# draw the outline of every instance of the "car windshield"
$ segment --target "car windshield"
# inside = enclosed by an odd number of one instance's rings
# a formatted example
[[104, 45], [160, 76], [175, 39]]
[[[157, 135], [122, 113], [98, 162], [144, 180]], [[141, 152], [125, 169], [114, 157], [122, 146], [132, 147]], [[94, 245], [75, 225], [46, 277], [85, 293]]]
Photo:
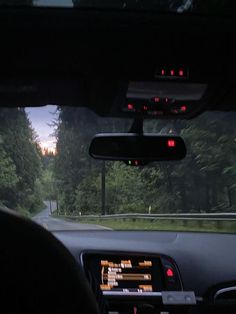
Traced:
[[23, 6], [46, 7], [64, 7], [89, 8], [127, 10], [139, 10], [144, 11], [149, 10], [158, 12], [163, 13], [167, 12], [176, 13], [190, 13], [206, 15], [235, 16], [236, 8], [235, 1], [231, 0], [159, 0], [0, 0], [0, 5], [5, 6]]
[[92, 159], [88, 152], [91, 141], [95, 134], [103, 132], [128, 132], [132, 123], [131, 119], [100, 117], [86, 108], [46, 106], [35, 108], [0, 108], [0, 207], [9, 208], [29, 217], [49, 230], [118, 229], [212, 231], [236, 232], [236, 166], [235, 162], [236, 144], [236, 112], [206, 112], [192, 120], [144, 120], [144, 131], [149, 133], [178, 134], [184, 138], [187, 146], [187, 156], [180, 162], [157, 162], [142, 166], [129, 166], [122, 162], [104, 161]]

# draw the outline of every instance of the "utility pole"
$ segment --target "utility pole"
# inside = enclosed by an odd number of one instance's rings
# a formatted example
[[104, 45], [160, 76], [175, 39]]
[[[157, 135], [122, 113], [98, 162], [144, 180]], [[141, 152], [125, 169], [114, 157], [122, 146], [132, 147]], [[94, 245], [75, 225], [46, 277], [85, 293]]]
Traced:
[[50, 214], [52, 214], [52, 196], [53, 192], [52, 194], [53, 188], [53, 182], [51, 177], [50, 191], [50, 202], [49, 200], [50, 206]]
[[102, 211], [102, 215], [106, 215], [106, 186], [105, 177], [106, 173], [104, 172], [106, 172], [105, 165], [105, 161], [102, 161], [102, 165], [101, 178], [101, 199]]

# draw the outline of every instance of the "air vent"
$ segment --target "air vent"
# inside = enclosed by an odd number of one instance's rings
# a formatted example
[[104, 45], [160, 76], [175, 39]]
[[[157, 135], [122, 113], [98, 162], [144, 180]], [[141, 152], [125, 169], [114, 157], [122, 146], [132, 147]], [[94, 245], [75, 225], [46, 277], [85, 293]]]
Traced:
[[236, 286], [232, 286], [234, 287], [229, 287], [221, 289], [216, 292], [214, 296], [214, 303], [217, 304], [225, 304], [236, 305]]

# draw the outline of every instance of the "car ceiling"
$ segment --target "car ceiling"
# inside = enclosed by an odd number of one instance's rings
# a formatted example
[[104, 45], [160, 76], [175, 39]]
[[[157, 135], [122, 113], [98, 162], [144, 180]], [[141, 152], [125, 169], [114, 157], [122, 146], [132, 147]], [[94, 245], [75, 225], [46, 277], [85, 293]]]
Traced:
[[1, 8], [0, 13], [0, 32], [1, 40], [0, 63], [1, 70], [0, 79], [0, 106], [36, 106], [48, 103], [62, 105], [85, 106], [89, 107], [102, 115], [112, 115], [112, 107], [119, 88], [126, 85], [130, 81], [155, 81], [154, 75], [156, 68], [163, 65], [174, 66], [186, 66], [189, 70], [189, 83], [196, 83], [207, 84], [208, 88], [205, 97], [204, 110], [235, 110], [236, 90], [235, 74], [236, 70], [236, 49], [234, 44], [235, 40], [236, 20], [232, 18], [209, 17], [197, 15], [159, 14], [151, 12], [104, 10], [37, 8]]

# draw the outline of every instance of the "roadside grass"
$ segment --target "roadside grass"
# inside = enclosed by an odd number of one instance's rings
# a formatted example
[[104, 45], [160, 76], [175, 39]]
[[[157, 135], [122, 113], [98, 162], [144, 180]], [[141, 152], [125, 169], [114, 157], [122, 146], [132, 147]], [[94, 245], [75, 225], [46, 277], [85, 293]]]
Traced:
[[[89, 218], [80, 217], [80, 218], [72, 220], [75, 222], [87, 224], [94, 224], [99, 225], [110, 228], [116, 230], [145, 230], [176, 231], [188, 231], [211, 232], [236, 233], [236, 221], [214, 221], [192, 220], [164, 220], [166, 219], [160, 220], [130, 219], [127, 218], [117, 219]], [[66, 219], [71, 219], [68, 215]]]

